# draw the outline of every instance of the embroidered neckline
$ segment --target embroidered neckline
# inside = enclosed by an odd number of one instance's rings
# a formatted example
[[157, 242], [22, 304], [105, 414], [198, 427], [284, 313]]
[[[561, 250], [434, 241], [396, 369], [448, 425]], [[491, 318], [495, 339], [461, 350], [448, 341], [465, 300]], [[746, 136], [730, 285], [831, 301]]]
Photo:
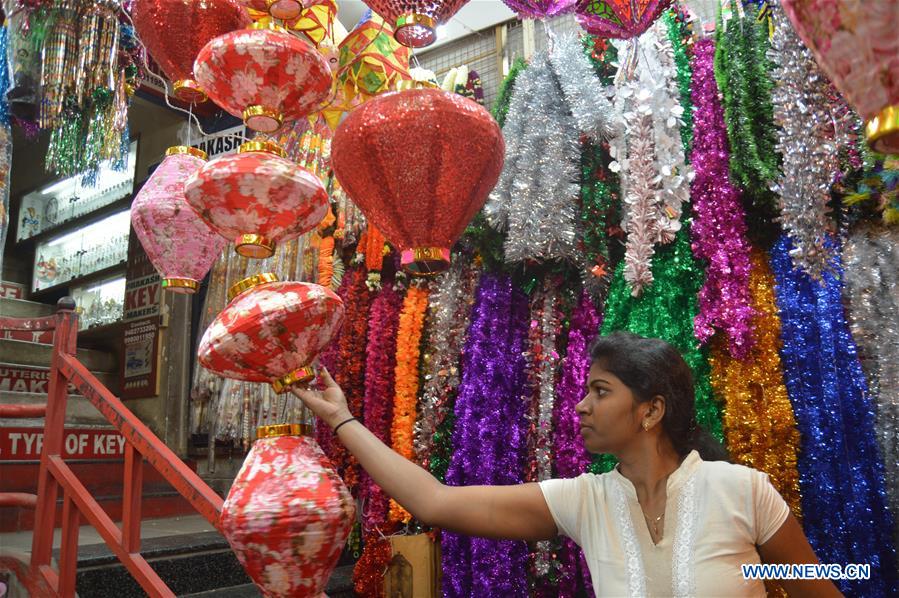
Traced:
[[620, 484], [613, 485], [614, 492], [615, 511], [618, 522], [625, 554], [625, 558], [627, 567], [629, 596], [638, 597], [646, 596], [646, 579], [641, 551], [634, 527], [627, 500]]

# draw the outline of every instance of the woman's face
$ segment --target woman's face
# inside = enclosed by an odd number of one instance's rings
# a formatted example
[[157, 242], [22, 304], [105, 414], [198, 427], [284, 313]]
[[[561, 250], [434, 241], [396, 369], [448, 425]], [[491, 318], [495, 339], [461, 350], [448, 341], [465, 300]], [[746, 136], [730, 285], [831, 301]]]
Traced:
[[594, 453], [620, 454], [621, 449], [629, 444], [640, 431], [642, 417], [632, 392], [622, 381], [613, 374], [603, 369], [600, 362], [594, 362], [590, 369], [587, 382], [587, 394], [575, 407], [580, 421], [581, 431], [587, 451]]

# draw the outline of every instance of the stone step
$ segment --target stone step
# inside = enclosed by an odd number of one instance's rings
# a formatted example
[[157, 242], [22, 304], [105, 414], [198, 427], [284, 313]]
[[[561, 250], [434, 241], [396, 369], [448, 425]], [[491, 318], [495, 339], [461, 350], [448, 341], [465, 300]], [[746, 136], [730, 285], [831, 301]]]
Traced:
[[56, 306], [52, 305], [19, 299], [4, 298], [0, 298], [0, 316], [6, 317], [27, 318], [34, 318], [48, 316], [56, 312]]
[[[53, 349], [52, 345], [37, 344], [18, 340], [0, 339], [0, 363], [6, 363], [46, 367], [50, 366]], [[76, 355], [79, 361], [90, 371], [117, 372], [117, 359], [113, 354], [96, 350], [79, 348]]]

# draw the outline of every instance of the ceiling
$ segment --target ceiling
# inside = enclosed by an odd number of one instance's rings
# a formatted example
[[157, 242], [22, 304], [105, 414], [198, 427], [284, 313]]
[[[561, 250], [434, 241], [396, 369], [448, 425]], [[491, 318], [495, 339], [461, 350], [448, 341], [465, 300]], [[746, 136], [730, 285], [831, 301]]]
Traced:
[[[438, 28], [438, 40], [431, 46], [417, 52], [423, 52], [469, 34], [515, 18], [515, 14], [501, 0], [471, 0], [461, 8], [459, 12], [445, 25]], [[338, 19], [347, 30], [351, 30], [363, 15], [367, 7], [361, 0], [338, 0]]]

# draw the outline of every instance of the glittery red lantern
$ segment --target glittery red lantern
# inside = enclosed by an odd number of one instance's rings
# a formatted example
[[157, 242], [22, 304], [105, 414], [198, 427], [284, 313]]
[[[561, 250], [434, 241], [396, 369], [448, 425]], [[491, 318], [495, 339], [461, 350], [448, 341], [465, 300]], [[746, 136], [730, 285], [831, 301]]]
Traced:
[[583, 29], [593, 35], [604, 38], [630, 39], [643, 34], [670, 4], [673, 0], [578, 0], [576, 8], [576, 19]]
[[186, 182], [185, 191], [186, 200], [210, 227], [224, 237], [235, 240], [235, 249], [241, 255], [253, 258], [266, 258], [273, 255], [277, 242], [290, 240], [314, 228], [326, 215], [328, 208], [327, 192], [319, 178], [286, 158], [283, 150], [271, 143], [252, 141], [242, 144], [238, 154], [223, 156], [208, 162]]
[[309, 438], [311, 427], [293, 424], [258, 427], [256, 440], [233, 484], [222, 509], [220, 527], [242, 565], [265, 596], [289, 598], [302, 597], [316, 598], [324, 596], [322, 592], [346, 542], [355, 516], [354, 500], [329, 461], [315, 441]]
[[288, 20], [298, 18], [304, 7], [304, 3], [298, 0], [238, 0], [243, 4], [254, 11], [269, 14], [273, 17], [280, 20]]
[[198, 352], [199, 362], [206, 368], [224, 377], [253, 382], [271, 382], [276, 392], [284, 392], [290, 385], [311, 380], [313, 376], [310, 364], [339, 328], [343, 318], [344, 308], [342, 301], [330, 290], [317, 284], [296, 282], [278, 282], [276, 275], [267, 273], [253, 276], [236, 283], [229, 291], [230, 302], [204, 333]]
[[198, 54], [194, 68], [199, 83], [215, 103], [231, 114], [242, 118], [249, 128], [267, 133], [275, 132], [287, 120], [296, 120], [316, 110], [327, 100], [332, 90], [332, 77], [327, 61], [312, 45], [287, 32], [283, 27], [261, 21], [245, 29], [220, 36], [209, 42]]
[[414, 274], [436, 273], [449, 265], [450, 249], [473, 217], [482, 207], [499, 176], [504, 159], [504, 142], [498, 125], [484, 108], [475, 102], [455, 94], [433, 89], [417, 89], [380, 95], [355, 109], [338, 128], [332, 144], [332, 166], [343, 188], [369, 219], [401, 253], [403, 267]]
[[364, 0], [364, 2], [389, 23], [395, 23], [395, 30], [394, 37], [402, 45], [415, 48], [427, 47], [436, 41], [436, 29], [438, 25], [444, 24], [466, 4], [469, 0]]
[[201, 49], [211, 40], [221, 35], [246, 26], [251, 21], [241, 6], [234, 0], [210, 0], [196, 1], [174, 0], [137, 0], [133, 5], [132, 17], [136, 31], [153, 58], [172, 81], [175, 97], [186, 102], [204, 102], [206, 97], [193, 75], [194, 61]]

